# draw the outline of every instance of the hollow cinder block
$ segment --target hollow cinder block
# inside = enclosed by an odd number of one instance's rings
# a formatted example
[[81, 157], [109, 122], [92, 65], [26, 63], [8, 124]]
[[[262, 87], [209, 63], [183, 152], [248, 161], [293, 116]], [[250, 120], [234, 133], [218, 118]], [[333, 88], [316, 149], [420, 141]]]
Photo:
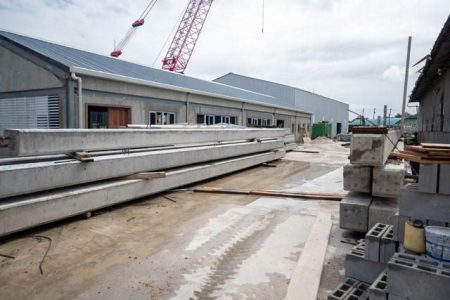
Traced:
[[380, 249], [380, 262], [385, 263], [387, 263], [394, 254], [395, 254], [396, 250], [396, 243], [394, 239], [394, 234], [393, 225], [390, 225], [386, 230], [382, 236], [381, 238]]
[[370, 193], [372, 186], [372, 167], [368, 166], [355, 165], [351, 164], [346, 164], [343, 169], [343, 182], [344, 190], [348, 191], [357, 192], [361, 192]]
[[431, 193], [437, 193], [438, 191], [439, 164], [420, 164], [419, 174], [418, 191], [422, 192]]
[[400, 195], [399, 215], [407, 216], [413, 219], [440, 221], [441, 222], [450, 223], [450, 200], [448, 195], [427, 193], [419, 192], [416, 185], [411, 185], [403, 188]]
[[376, 279], [369, 288], [368, 292], [369, 298], [369, 300], [387, 300], [388, 298], [386, 287], [387, 283], [387, 276], [386, 272], [382, 272]]
[[358, 280], [350, 278], [345, 278], [344, 282], [343, 282], [334, 290], [328, 295], [327, 299], [330, 300], [339, 300], [343, 299], [349, 294], [353, 287], [357, 285], [359, 282]]
[[344, 300], [367, 300], [368, 298], [368, 290], [370, 285], [366, 283], [362, 282], [360, 282], [350, 290], [350, 292], [345, 296]]
[[353, 231], [362, 232], [367, 232], [368, 228], [369, 210], [370, 205], [372, 201], [372, 197], [368, 194], [362, 193], [351, 192], [346, 195], [346, 197], [340, 201], [340, 211], [339, 215], [340, 219], [340, 228]]
[[386, 231], [390, 228], [388, 224], [377, 223], [368, 232], [365, 237], [366, 246], [365, 251], [365, 259], [375, 262], [380, 262], [380, 256], [381, 240]]
[[390, 299], [391, 295], [412, 300], [427, 299], [448, 299], [450, 292], [450, 264], [444, 263], [439, 263], [433, 260], [415, 255], [403, 253], [396, 253], [391, 259], [388, 264], [387, 273], [387, 289]]
[[396, 216], [396, 224], [394, 224], [394, 233], [393, 237], [394, 241], [401, 242], [402, 244], [404, 237], [405, 225], [406, 221], [410, 220], [410, 218], [408, 217], [399, 215], [399, 213], [397, 213]]
[[345, 264], [345, 276], [356, 279], [363, 282], [371, 284], [386, 267], [386, 264], [379, 263], [367, 260], [364, 257], [364, 253], [357, 251], [352, 251], [346, 255]]

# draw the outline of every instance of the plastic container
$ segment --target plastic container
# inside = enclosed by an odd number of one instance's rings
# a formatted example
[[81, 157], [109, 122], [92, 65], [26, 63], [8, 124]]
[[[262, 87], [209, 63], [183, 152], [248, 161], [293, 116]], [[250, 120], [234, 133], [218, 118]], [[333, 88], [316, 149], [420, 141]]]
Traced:
[[425, 231], [422, 222], [418, 221], [412, 222], [408, 220], [405, 224], [404, 243], [404, 247], [408, 250], [416, 253], [421, 254], [425, 253]]
[[446, 262], [450, 262], [450, 228], [437, 226], [425, 226], [426, 246], [426, 253], [427, 257], [430, 257], [436, 260]]

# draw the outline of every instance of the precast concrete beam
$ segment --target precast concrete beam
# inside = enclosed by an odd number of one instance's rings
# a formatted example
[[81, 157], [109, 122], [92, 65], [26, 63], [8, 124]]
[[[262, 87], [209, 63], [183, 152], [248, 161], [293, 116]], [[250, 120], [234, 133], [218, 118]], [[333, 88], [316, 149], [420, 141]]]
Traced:
[[404, 182], [405, 171], [405, 167], [403, 163], [397, 164], [388, 163], [383, 166], [373, 168], [372, 191], [372, 196], [385, 197], [398, 197], [403, 186]]
[[343, 180], [344, 190], [348, 191], [370, 193], [372, 188], [372, 167], [368, 166], [355, 165], [351, 164], [346, 164], [343, 169]]
[[399, 210], [399, 198], [391, 198], [373, 197], [372, 202], [369, 208], [369, 221], [368, 228], [372, 228], [376, 223], [380, 223], [392, 225], [397, 224], [397, 220], [396, 215]]
[[192, 128], [185, 129], [181, 128], [173, 129], [8, 129], [4, 131], [4, 135], [7, 139], [7, 147], [0, 147], [0, 157], [23, 156], [69, 153], [80, 150], [88, 151], [137, 148], [181, 144], [196, 144], [200, 143], [245, 140], [268, 138], [281, 138], [289, 133], [289, 129], [267, 128], [200, 128], [196, 129]]
[[2, 236], [47, 223], [128, 201], [208, 179], [230, 173], [284, 157], [285, 153], [282, 149], [274, 151], [250, 155], [172, 170], [166, 173], [166, 177], [149, 180], [136, 179], [132, 180], [112, 180], [96, 183], [91, 183], [85, 185], [25, 196], [20, 196], [6, 199], [0, 202], [0, 236]]
[[8, 197], [91, 182], [118, 177], [140, 172], [162, 170], [204, 162], [234, 157], [283, 148], [285, 142], [278, 140], [232, 144], [167, 150], [151, 151], [100, 156], [94, 158], [92, 162], [85, 163], [72, 159], [64, 161], [51, 161], [13, 165], [0, 165], [0, 198]]
[[341, 200], [340, 205], [339, 220], [340, 218], [340, 228], [353, 231], [362, 232], [366, 233], [368, 229], [369, 209], [370, 205], [372, 201], [371, 195], [369, 194], [350, 192]]
[[401, 136], [400, 131], [393, 130], [388, 132], [386, 135], [382, 134], [353, 134], [352, 137], [350, 157], [350, 160], [352, 164], [371, 166], [380, 166], [384, 165]]

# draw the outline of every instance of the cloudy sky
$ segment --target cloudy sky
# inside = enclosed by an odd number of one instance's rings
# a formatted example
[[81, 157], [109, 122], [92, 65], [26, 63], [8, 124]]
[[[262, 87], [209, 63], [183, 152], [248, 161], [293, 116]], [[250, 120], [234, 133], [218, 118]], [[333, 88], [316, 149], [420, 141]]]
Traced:
[[[382, 110], [383, 104], [387, 104], [393, 115], [400, 112], [408, 35], [413, 35], [411, 59], [412, 65], [430, 52], [434, 42], [450, 12], [450, 0], [265, 0], [264, 29], [262, 34], [262, 0], [215, 0], [187, 70], [186, 75], [210, 80], [231, 72], [277, 82], [297, 87], [349, 103], [352, 109], [371, 117], [375, 107], [377, 116]], [[149, 1], [145, 0], [122, 1], [106, 0], [0, 0], [0, 29], [27, 35], [85, 50], [107, 55], [111, 52], [114, 40], [119, 41], [134, 20], [138, 17]], [[137, 33], [124, 52], [122, 59], [159, 68], [167, 47], [166, 43], [189, 0], [159, 0], [147, 18], [146, 23]], [[413, 87], [420, 65], [411, 69], [409, 91]]]

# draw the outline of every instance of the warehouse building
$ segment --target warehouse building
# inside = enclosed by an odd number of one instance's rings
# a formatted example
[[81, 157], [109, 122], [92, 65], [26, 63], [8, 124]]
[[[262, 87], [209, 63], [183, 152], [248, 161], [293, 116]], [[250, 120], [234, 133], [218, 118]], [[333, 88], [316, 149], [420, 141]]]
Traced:
[[410, 97], [410, 102], [419, 102], [418, 126], [420, 142], [441, 143], [450, 143], [450, 16], [449, 16], [434, 45], [430, 53], [427, 57], [425, 65], [420, 71], [421, 73], [415, 84], [415, 86]]
[[7, 128], [117, 128], [131, 124], [160, 124], [191, 123], [210, 124], [225, 123], [245, 126], [251, 120], [248, 125], [262, 127], [278, 127], [291, 128], [299, 141], [299, 128], [310, 128], [311, 113], [291, 105], [278, 103], [274, 97], [214, 82], [202, 80], [183, 75], [148, 67], [8, 32], [0, 31], [0, 133]]
[[348, 114], [349, 105], [345, 103], [310, 92], [294, 87], [232, 73], [229, 73], [225, 75], [214, 80], [214, 81], [252, 91], [272, 96], [276, 99], [276, 103], [280, 105], [287, 105], [297, 107], [298, 109], [313, 112], [312, 123], [329, 122], [332, 127], [332, 136], [342, 133], [348, 133], [348, 128], [349, 112]]

